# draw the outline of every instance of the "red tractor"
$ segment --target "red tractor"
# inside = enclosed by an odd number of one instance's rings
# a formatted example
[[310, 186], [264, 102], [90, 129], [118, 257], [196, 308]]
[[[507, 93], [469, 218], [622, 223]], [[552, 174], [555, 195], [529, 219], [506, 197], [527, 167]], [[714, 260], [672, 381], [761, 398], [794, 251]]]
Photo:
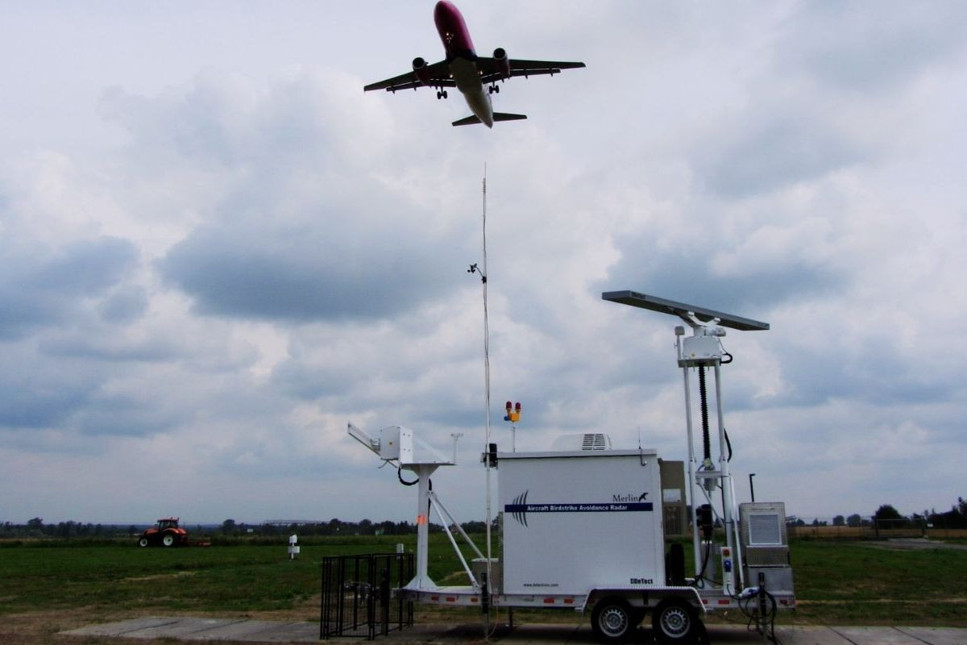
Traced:
[[139, 547], [145, 547], [152, 545], [168, 547], [183, 546], [188, 545], [188, 535], [186, 530], [179, 527], [179, 518], [163, 518], [158, 520], [154, 527], [146, 529], [138, 541]]

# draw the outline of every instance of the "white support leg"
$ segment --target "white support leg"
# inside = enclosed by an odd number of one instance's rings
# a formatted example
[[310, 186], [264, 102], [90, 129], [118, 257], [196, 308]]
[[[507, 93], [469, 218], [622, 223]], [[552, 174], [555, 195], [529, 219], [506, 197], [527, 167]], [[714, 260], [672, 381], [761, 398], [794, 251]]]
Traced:
[[428, 575], [428, 531], [430, 500], [430, 476], [436, 469], [437, 465], [415, 465], [405, 467], [416, 473], [418, 477], [417, 533], [416, 576], [406, 585], [405, 589], [424, 590], [432, 590], [438, 587]]

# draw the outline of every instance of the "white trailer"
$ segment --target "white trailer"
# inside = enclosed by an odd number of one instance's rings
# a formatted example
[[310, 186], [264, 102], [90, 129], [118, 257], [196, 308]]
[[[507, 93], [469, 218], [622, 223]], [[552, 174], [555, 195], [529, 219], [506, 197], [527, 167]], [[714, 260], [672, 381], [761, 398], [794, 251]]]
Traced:
[[603, 451], [504, 453], [498, 455], [498, 483], [500, 506], [503, 512], [501, 538], [502, 593], [514, 595], [531, 594], [538, 592], [587, 597], [596, 589], [642, 589], [664, 585], [665, 577], [658, 454], [651, 450], [609, 450]]
[[[688, 442], [688, 477], [694, 574], [686, 577], [684, 548], [680, 542], [666, 542], [663, 524], [663, 502], [680, 491], [663, 482], [659, 454], [649, 449], [614, 450], [602, 435], [584, 435], [572, 446], [544, 452], [499, 452], [492, 443], [482, 458], [487, 469], [496, 469], [498, 481], [500, 553], [494, 554], [488, 542], [485, 555], [464, 533], [428, 482], [436, 467], [456, 465], [455, 444], [452, 459], [428, 447], [409, 429], [391, 426], [374, 439], [350, 423], [349, 433], [384, 460], [418, 475], [417, 518], [418, 533], [416, 575], [401, 591], [413, 601], [445, 605], [520, 608], [564, 608], [589, 613], [593, 632], [604, 642], [623, 642], [649, 613], [658, 643], [698, 643], [704, 630], [702, 616], [708, 611], [740, 610], [765, 634], [777, 609], [794, 609], [795, 597], [785, 527], [784, 505], [780, 502], [736, 504], [730, 467], [731, 449], [723, 421], [719, 367], [732, 359], [721, 347], [722, 325], [742, 330], [767, 329], [767, 324], [632, 292], [603, 293], [607, 300], [678, 315], [692, 327], [694, 335], [685, 339], [683, 328], [676, 328], [678, 362], [685, 376], [686, 430]], [[436, 511], [471, 582], [463, 586], [438, 586], [427, 573], [427, 527], [430, 512]], [[698, 374], [703, 453], [693, 435], [691, 382]], [[450, 527], [455, 525], [475, 554], [468, 564]], [[717, 441], [712, 442], [708, 398], [716, 401]], [[714, 378], [714, 398], [707, 393], [705, 370]]]
[[499, 454], [498, 481], [502, 518], [501, 582], [498, 603], [515, 606], [522, 596], [539, 596], [542, 606], [556, 606], [559, 598], [571, 599], [576, 609], [591, 612], [591, 624], [596, 634], [604, 640], [620, 640], [628, 636], [649, 610], [662, 630], [677, 638], [675, 642], [693, 642], [698, 625], [696, 612], [703, 606], [696, 588], [668, 584], [662, 517], [662, 492], [659, 458], [653, 449]]

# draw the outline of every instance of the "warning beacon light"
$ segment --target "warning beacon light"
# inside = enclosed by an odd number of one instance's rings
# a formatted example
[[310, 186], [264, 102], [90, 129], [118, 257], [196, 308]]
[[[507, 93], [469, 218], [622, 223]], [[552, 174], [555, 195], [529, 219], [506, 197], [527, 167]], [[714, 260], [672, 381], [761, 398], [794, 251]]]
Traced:
[[515, 423], [519, 421], [521, 412], [521, 405], [518, 401], [514, 406], [510, 401], [506, 401], [506, 415], [503, 420]]

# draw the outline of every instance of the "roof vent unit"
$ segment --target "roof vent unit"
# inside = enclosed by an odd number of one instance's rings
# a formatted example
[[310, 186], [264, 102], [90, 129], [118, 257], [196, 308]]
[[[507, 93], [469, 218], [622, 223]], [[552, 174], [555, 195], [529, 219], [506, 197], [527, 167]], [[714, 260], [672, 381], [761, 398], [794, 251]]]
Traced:
[[583, 434], [570, 434], [559, 437], [554, 441], [553, 446], [554, 450], [567, 451], [603, 451], [612, 449], [611, 441], [608, 435], [601, 433], [587, 433]]
[[589, 433], [583, 435], [582, 450], [610, 450], [611, 446], [610, 437], [601, 433]]

